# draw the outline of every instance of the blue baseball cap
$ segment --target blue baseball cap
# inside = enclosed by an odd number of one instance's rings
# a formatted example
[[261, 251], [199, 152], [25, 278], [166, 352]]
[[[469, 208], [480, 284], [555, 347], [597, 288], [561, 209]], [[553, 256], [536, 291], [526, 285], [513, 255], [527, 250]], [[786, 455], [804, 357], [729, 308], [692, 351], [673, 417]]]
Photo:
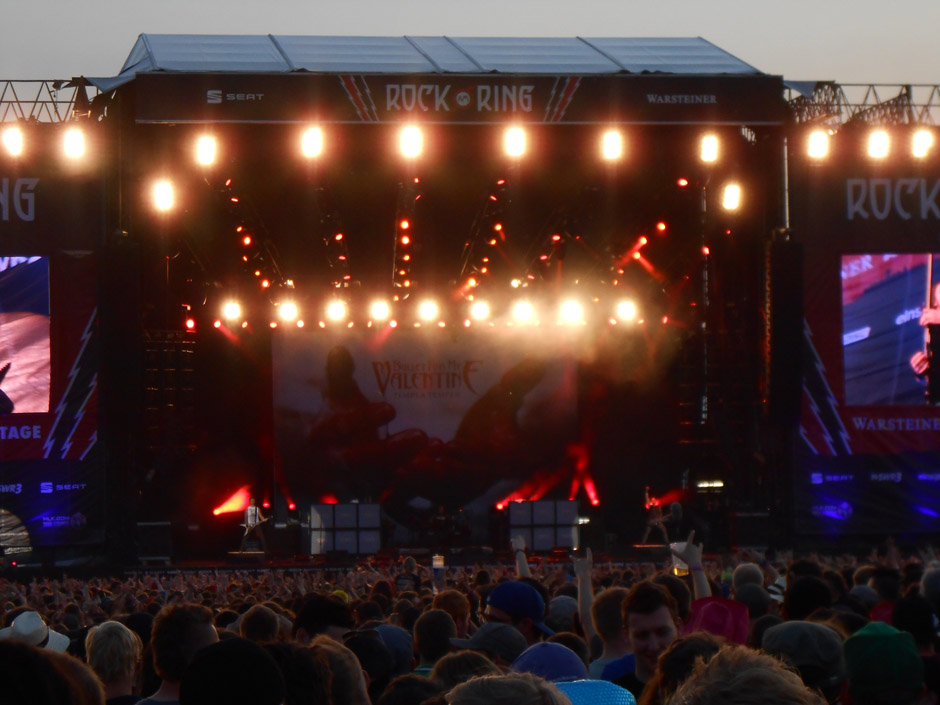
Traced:
[[499, 584], [491, 590], [487, 598], [486, 604], [506, 613], [515, 619], [530, 619], [538, 629], [549, 636], [555, 633], [543, 623], [545, 612], [545, 603], [538, 591], [530, 585], [521, 581], [508, 581]]

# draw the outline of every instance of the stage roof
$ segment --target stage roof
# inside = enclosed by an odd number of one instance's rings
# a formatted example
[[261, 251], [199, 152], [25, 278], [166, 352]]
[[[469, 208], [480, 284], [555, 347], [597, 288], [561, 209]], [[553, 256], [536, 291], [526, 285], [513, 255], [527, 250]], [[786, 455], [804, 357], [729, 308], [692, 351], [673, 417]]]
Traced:
[[292, 72], [402, 74], [568, 74], [591, 75], [659, 73], [681, 75], [761, 75], [757, 69], [702, 38], [629, 38], [445, 37], [237, 35], [187, 35], [141, 34], [117, 77], [88, 79], [102, 90], [110, 90], [133, 79], [138, 73], [161, 71], [174, 72], [214, 72], [271, 73]]

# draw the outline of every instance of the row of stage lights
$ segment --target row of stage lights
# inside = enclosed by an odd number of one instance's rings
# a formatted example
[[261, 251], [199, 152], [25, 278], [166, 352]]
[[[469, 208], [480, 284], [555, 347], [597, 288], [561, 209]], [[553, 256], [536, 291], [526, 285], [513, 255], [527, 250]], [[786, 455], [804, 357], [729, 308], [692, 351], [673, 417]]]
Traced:
[[[405, 159], [416, 159], [424, 152], [424, 138], [422, 128], [409, 124], [400, 130], [398, 138], [398, 150]], [[599, 154], [605, 161], [616, 161], [625, 156], [625, 139], [621, 130], [611, 129], [603, 132], [599, 141]], [[67, 159], [80, 159], [86, 154], [86, 141], [84, 131], [73, 124], [64, 129], [62, 136], [62, 151]], [[324, 130], [317, 125], [306, 129], [301, 136], [299, 148], [304, 158], [313, 159], [320, 157], [326, 149]], [[503, 149], [506, 156], [516, 159], [523, 157], [527, 150], [527, 132], [523, 127], [513, 126], [503, 132]], [[210, 166], [216, 162], [219, 154], [219, 140], [211, 135], [202, 135], [196, 139], [193, 154], [197, 165]], [[932, 130], [920, 127], [909, 133], [910, 154], [917, 159], [926, 158], [932, 151], [935, 140]], [[806, 141], [806, 154], [814, 160], [828, 157], [833, 130], [820, 130], [810, 132]], [[23, 130], [16, 124], [2, 129], [0, 141], [8, 155], [16, 157], [22, 156], [27, 148]], [[886, 129], [874, 129], [869, 134], [867, 141], [867, 155], [873, 159], [884, 159], [890, 155], [892, 138]], [[701, 162], [712, 163], [719, 161], [720, 143], [717, 135], [707, 134], [701, 137], [699, 155]]]
[[[381, 299], [370, 303], [363, 325], [367, 328], [382, 326], [393, 328], [409, 324], [417, 328], [427, 325], [445, 328], [448, 324], [443, 307], [434, 299], [423, 299], [406, 311], [401, 304]], [[547, 322], [559, 325], [576, 326], [586, 325], [592, 313], [581, 300], [572, 298], [562, 301], [554, 312], [525, 299], [519, 300], [510, 306], [507, 316], [499, 315], [499, 323], [508, 326], [538, 326]], [[343, 300], [333, 299], [320, 309], [316, 325], [322, 328], [337, 326], [350, 328], [356, 325], [350, 305]], [[609, 311], [595, 312], [597, 318], [606, 318], [609, 325], [646, 323], [644, 319], [639, 317], [639, 309], [632, 300], [623, 299], [616, 302]], [[497, 317], [488, 302], [478, 300], [468, 302], [461, 312], [463, 316], [462, 325], [468, 328], [475, 325], [497, 326]], [[276, 317], [269, 324], [272, 329], [282, 324], [303, 328], [307, 325], [297, 304], [291, 301], [283, 301], [275, 305]], [[247, 328], [248, 324], [242, 305], [233, 299], [222, 304], [219, 318], [213, 323], [217, 329], [223, 325]], [[186, 327], [192, 331], [195, 327], [195, 319], [191, 317], [186, 319]], [[601, 309], [600, 299], [595, 298], [592, 304]], [[662, 322], [667, 323], [669, 318], [663, 317]]]

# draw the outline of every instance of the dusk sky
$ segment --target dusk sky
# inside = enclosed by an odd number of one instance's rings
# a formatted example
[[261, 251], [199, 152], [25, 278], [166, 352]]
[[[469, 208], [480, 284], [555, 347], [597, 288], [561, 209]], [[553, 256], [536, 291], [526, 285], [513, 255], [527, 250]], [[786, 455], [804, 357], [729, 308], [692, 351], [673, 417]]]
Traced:
[[843, 83], [940, 83], [940, 0], [775, 0], [664, 0], [640, 2], [629, 0], [331, 0], [147, 0], [30, 0], [0, 0], [0, 79], [53, 79], [77, 76], [109, 76], [118, 73], [139, 33], [342, 35], [383, 35], [652, 37], [701, 36], [761, 70], [796, 80], [833, 80]]

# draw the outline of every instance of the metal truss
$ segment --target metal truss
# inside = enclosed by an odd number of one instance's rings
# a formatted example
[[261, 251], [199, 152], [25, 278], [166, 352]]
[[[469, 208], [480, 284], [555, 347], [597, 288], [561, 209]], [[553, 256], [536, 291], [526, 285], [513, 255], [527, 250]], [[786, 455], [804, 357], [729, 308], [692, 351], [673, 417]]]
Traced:
[[[58, 123], [67, 121], [76, 117], [87, 117], [90, 113], [90, 108], [88, 89], [68, 81], [36, 80], [0, 80], [0, 123], [24, 120], [42, 123]], [[97, 94], [97, 89], [91, 88], [92, 98]]]
[[845, 124], [856, 123], [875, 125], [935, 125], [940, 123], [940, 84], [838, 84], [830, 82], [820, 82], [813, 85], [811, 92], [803, 92], [793, 87], [788, 87], [788, 98], [797, 124], [818, 123], [837, 128]]

